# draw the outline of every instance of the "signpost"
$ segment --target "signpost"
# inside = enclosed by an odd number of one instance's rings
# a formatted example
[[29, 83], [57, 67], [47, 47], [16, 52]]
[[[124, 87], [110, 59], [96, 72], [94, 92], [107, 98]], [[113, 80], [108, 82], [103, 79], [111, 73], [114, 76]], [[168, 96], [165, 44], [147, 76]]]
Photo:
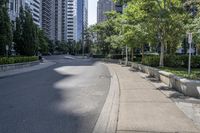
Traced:
[[191, 49], [192, 41], [192, 33], [189, 33], [188, 36], [189, 50], [189, 56], [188, 69], [188, 73], [190, 76], [191, 72], [191, 57], [192, 47]]

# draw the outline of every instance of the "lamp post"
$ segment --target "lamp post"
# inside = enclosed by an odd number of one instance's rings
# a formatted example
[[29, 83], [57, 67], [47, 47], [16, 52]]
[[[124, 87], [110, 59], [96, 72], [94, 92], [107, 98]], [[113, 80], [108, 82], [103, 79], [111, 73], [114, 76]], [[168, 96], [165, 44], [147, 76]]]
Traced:
[[[126, 43], [125, 50], [126, 55], [125, 62], [126, 67], [128, 64], [128, 47]], [[123, 35], [124, 31], [124, 26], [123, 25], [126, 24], [126, 21], [122, 21], [122, 27], [121, 36]]]
[[6, 55], [8, 58], [8, 54], [9, 46], [8, 45], [5, 46], [6, 50]]
[[191, 72], [191, 57], [192, 47], [191, 49], [192, 41], [192, 33], [188, 33], [188, 37], [189, 49], [189, 55], [188, 68], [188, 73], [190, 76]]
[[[125, 52], [126, 50], [126, 55], [125, 64], [127, 67], [128, 63], [128, 48], [127, 43], [125, 49], [126, 49]], [[122, 8], [122, 14], [124, 11], [125, 1], [123, 0], [123, 8], [122, 6], [123, 10]], [[125, 24], [128, 22], [124, 21], [123, 20], [122, 24]], [[123, 28], [123, 34], [124, 32], [124, 26]], [[124, 25], [122, 25], [122, 26], [123, 26]]]
[[125, 65], [128, 66], [128, 47], [126, 43], [126, 60]]

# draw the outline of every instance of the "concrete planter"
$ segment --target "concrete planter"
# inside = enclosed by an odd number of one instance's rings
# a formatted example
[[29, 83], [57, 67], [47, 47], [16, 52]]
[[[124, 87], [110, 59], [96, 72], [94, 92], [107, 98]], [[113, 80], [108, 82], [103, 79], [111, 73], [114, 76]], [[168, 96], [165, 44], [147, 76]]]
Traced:
[[39, 61], [32, 61], [34, 62], [30, 62], [20, 63], [12, 64], [0, 65], [0, 72], [3, 72], [11, 70], [19, 69], [32, 66], [37, 65], [41, 62]]
[[182, 93], [187, 96], [195, 97], [196, 98], [200, 98], [200, 81], [198, 80], [189, 80], [184, 78], [178, 77], [175, 75], [171, 73], [163, 71], [160, 70], [155, 68], [143, 65], [135, 63], [132, 63], [131, 67], [146, 73], [150, 76], [154, 77], [159, 80], [168, 85], [169, 87], [174, 89]]
[[119, 64], [117, 63], [120, 63], [120, 60], [114, 59], [104, 59], [105, 62], [115, 63]]
[[[122, 60], [118, 60], [119, 64], [124, 65], [125, 65], [126, 62]], [[131, 66], [132, 64], [132, 62], [128, 61], [128, 62], [127, 66]]]

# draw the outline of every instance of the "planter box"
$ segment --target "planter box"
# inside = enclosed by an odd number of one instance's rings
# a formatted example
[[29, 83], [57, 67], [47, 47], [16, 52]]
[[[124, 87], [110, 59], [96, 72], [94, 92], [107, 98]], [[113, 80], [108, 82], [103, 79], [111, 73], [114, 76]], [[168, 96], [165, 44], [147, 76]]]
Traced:
[[182, 93], [187, 96], [195, 97], [196, 98], [200, 98], [200, 81], [198, 80], [189, 80], [184, 78], [178, 77], [175, 75], [171, 73], [163, 71], [160, 70], [155, 68], [143, 65], [135, 63], [132, 63], [131, 67], [146, 73], [150, 76], [154, 77], [159, 80], [161, 81], [167, 85], [171, 88], [172, 88]]
[[0, 72], [3, 72], [11, 70], [19, 69], [32, 66], [37, 65], [41, 62], [39, 61], [32, 61], [34, 62], [30, 62], [20, 63], [12, 64], [0, 65]]

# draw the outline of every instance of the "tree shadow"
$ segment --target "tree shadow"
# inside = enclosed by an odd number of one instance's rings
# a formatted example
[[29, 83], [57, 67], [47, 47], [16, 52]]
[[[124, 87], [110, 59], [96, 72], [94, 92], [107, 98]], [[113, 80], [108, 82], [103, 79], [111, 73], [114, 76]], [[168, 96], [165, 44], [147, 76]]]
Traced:
[[[44, 69], [40, 71], [29, 72], [25, 74], [18, 75], [13, 77], [1, 79], [0, 82], [0, 133], [87, 133], [92, 132], [92, 129], [96, 121], [99, 112], [94, 112], [90, 115], [88, 114], [92, 112], [78, 113], [74, 113], [73, 109], [68, 109], [67, 105], [70, 107], [70, 100], [73, 87], [65, 87], [64, 90], [59, 87], [55, 86], [55, 84], [61, 81], [70, 79], [74, 77], [75, 75], [57, 73], [56, 71], [51, 70], [55, 68], [60, 67], [60, 65], [56, 65], [51, 67]], [[68, 66], [92, 66], [96, 62], [88, 61], [82, 63], [78, 62], [74, 62], [71, 64], [65, 64]], [[87, 121], [90, 117], [91, 121]], [[64, 104], [69, 102], [69, 105]], [[78, 109], [79, 105], [75, 108]], [[76, 103], [77, 101], [73, 101]], [[96, 119], [92, 119], [94, 117]]]

